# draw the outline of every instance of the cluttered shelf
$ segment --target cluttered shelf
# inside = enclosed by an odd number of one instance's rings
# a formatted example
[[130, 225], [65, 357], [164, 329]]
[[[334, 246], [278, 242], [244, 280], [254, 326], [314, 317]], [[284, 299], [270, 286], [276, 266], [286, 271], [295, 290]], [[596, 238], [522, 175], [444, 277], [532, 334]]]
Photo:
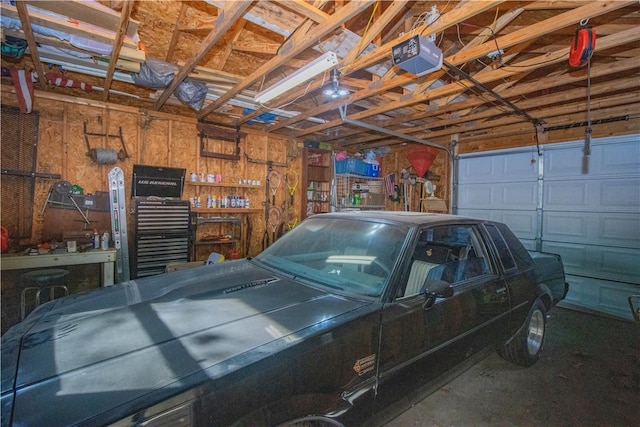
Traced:
[[194, 181], [196, 182], [187, 181], [186, 184], [198, 187], [202, 186], [207, 187], [230, 188], [240, 188], [255, 189], [259, 189], [264, 188], [259, 184], [247, 184], [249, 183], [243, 184], [224, 183], [214, 182], [208, 182]]
[[191, 212], [200, 214], [213, 213], [224, 213], [245, 214], [260, 213], [264, 211], [264, 208], [208, 208], [204, 207], [198, 208], [191, 207]]

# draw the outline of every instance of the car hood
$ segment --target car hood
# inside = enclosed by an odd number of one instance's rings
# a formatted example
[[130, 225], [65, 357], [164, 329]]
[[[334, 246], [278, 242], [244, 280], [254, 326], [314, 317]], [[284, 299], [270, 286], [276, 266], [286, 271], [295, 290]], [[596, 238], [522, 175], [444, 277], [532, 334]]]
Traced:
[[370, 304], [365, 301], [352, 300], [311, 287], [255, 266], [249, 260], [240, 260], [126, 282], [88, 293], [57, 300], [39, 308], [2, 338], [2, 376], [3, 412], [8, 409], [9, 392], [14, 391], [13, 420], [22, 425], [38, 425], [38, 407], [66, 407], [61, 419], [47, 425], [80, 422], [161, 389], [169, 396], [209, 378], [217, 378], [267, 356], [279, 349], [292, 345], [326, 326], [331, 319]]

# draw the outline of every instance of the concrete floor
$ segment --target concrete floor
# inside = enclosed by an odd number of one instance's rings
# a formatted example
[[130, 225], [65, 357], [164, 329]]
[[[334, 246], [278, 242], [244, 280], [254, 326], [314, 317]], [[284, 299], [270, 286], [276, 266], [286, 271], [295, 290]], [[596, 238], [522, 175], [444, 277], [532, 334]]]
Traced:
[[543, 354], [538, 363], [528, 369], [509, 364], [492, 351], [478, 356], [481, 360], [443, 386], [427, 388], [412, 394], [377, 420], [388, 427], [423, 426], [640, 426], [640, 326], [633, 323], [556, 307], [550, 312]]

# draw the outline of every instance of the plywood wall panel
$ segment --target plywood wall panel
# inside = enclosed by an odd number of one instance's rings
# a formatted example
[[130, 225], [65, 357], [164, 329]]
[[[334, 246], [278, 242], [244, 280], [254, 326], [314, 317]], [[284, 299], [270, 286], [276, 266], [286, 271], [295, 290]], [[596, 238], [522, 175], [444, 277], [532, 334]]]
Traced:
[[195, 165], [195, 159], [197, 155], [197, 142], [195, 134], [195, 124], [191, 123], [183, 123], [173, 121], [171, 128], [171, 137], [169, 143], [172, 164], [184, 165], [182, 167], [186, 169], [187, 174], [189, 174]]
[[[225, 183], [237, 183], [239, 179], [260, 180], [262, 187], [246, 190], [245, 195], [249, 197], [252, 208], [263, 208], [267, 170], [266, 160], [286, 165], [288, 140], [282, 137], [276, 137], [250, 130], [241, 143], [241, 160], [235, 161], [201, 157], [196, 120], [162, 113], [139, 111], [131, 108], [102, 103], [88, 105], [69, 98], [58, 100], [50, 99], [45, 96], [35, 98], [42, 118], [39, 131], [38, 172], [61, 173], [62, 179], [81, 186], [85, 192], [108, 191], [108, 172], [116, 166], [124, 170], [127, 211], [131, 209], [130, 189], [134, 164], [141, 164], [184, 168], [187, 172], [210, 173], [221, 173]], [[130, 158], [112, 165], [95, 164], [87, 154], [83, 125], [85, 121], [90, 132], [117, 134], [120, 126]], [[38, 243], [44, 239], [61, 239], [62, 229], [56, 230], [46, 224], [45, 219], [51, 224], [50, 218], [39, 218], [38, 214], [44, 205], [50, 185], [58, 180], [37, 179], [36, 184], [36, 199], [34, 205], [34, 231], [31, 243]], [[261, 251], [264, 228], [263, 212], [248, 215], [252, 231], [248, 237], [250, 242], [248, 254], [242, 247], [240, 252], [244, 255], [255, 255]], [[85, 228], [78, 211], [55, 209], [55, 216], [63, 215], [64, 219], [52, 221], [80, 231]], [[121, 147], [119, 139], [92, 137], [90, 143], [92, 148], [110, 148], [118, 152]], [[282, 207], [288, 194], [284, 180], [277, 194], [277, 206]], [[17, 105], [14, 94], [3, 92], [2, 102], [11, 105]], [[192, 197], [196, 187], [187, 184], [184, 194], [185, 199]], [[100, 232], [108, 229], [109, 225], [100, 222]], [[133, 228], [133, 219], [130, 215], [128, 220], [129, 230]], [[295, 199], [298, 204], [301, 192], [299, 188]], [[98, 219], [97, 215], [90, 213], [89, 220]], [[258, 161], [263, 163], [248, 162], [246, 156]], [[280, 172], [285, 174], [286, 167], [279, 167]], [[294, 163], [299, 170], [299, 161]]]
[[148, 128], [144, 134], [144, 139], [139, 143], [140, 156], [139, 160], [140, 164], [151, 165], [156, 165], [160, 166], [169, 164], [169, 157], [168, 155], [170, 143], [170, 121], [166, 120], [152, 120]]

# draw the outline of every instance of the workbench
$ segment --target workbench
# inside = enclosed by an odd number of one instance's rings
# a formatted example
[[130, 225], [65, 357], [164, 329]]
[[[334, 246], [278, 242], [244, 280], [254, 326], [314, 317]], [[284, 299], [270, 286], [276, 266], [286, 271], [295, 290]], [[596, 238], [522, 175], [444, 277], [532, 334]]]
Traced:
[[116, 257], [116, 249], [110, 249], [104, 250], [98, 249], [94, 249], [88, 251], [72, 253], [29, 255], [25, 255], [3, 254], [0, 258], [0, 269], [4, 271], [9, 270], [44, 268], [55, 268], [65, 266], [89, 264], [101, 264], [102, 282], [102, 286], [114, 285], [114, 269]]

